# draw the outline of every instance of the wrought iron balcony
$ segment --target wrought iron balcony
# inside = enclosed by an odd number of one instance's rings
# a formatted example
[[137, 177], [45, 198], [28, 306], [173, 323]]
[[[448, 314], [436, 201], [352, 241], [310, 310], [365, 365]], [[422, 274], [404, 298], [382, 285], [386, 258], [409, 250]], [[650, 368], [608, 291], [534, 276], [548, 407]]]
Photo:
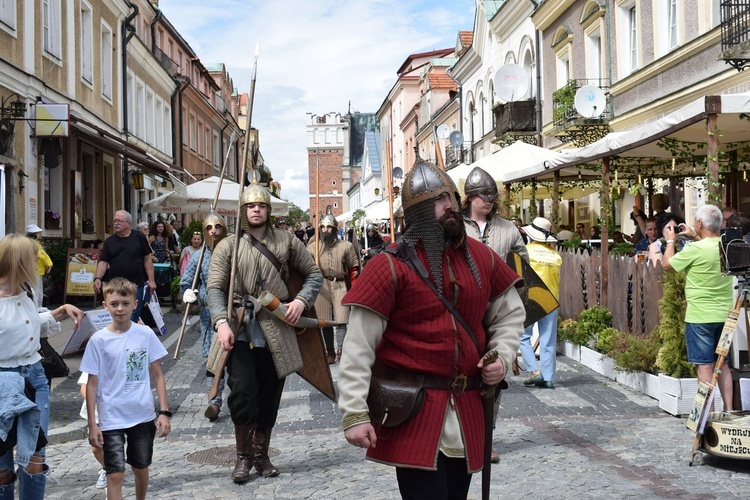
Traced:
[[447, 169], [462, 162], [466, 164], [470, 164], [474, 161], [473, 156], [473, 150], [469, 147], [448, 145], [446, 148], [445, 164]]
[[720, 0], [721, 28], [721, 58], [727, 63], [739, 70], [743, 70], [746, 65], [750, 64], [750, 0]]
[[496, 125], [494, 142], [502, 146], [509, 145], [519, 140], [536, 145], [536, 133], [537, 125], [535, 99], [512, 102], [497, 105], [493, 110]]
[[[578, 79], [570, 81], [564, 86], [553, 93], [553, 127], [552, 135], [556, 136], [563, 142], [572, 142], [578, 147], [591, 143], [605, 136], [609, 131], [609, 121], [611, 117], [609, 102], [610, 98], [608, 81], [603, 79]], [[600, 88], [604, 92], [606, 100], [603, 112], [596, 117], [586, 117], [581, 115], [575, 106], [575, 96], [579, 89], [586, 85], [593, 85]]]

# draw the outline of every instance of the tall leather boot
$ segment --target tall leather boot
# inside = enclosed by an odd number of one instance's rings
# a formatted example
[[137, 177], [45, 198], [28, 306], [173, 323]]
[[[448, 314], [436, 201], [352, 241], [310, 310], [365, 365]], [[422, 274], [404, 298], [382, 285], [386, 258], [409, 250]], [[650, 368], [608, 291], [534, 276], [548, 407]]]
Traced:
[[333, 327], [323, 327], [322, 329], [324, 341], [326, 347], [327, 353], [327, 360], [328, 364], [334, 364], [336, 360], [336, 351], [334, 343], [334, 334]]
[[271, 462], [268, 453], [270, 443], [270, 439], [272, 431], [272, 427], [259, 427], [255, 429], [253, 436], [253, 465], [261, 476], [266, 477], [274, 477], [279, 475], [279, 471]]
[[250, 472], [253, 466], [253, 446], [252, 437], [254, 429], [253, 426], [235, 426], [236, 449], [237, 457], [236, 464], [231, 476], [233, 480], [236, 484], [241, 484], [247, 482], [250, 477]]

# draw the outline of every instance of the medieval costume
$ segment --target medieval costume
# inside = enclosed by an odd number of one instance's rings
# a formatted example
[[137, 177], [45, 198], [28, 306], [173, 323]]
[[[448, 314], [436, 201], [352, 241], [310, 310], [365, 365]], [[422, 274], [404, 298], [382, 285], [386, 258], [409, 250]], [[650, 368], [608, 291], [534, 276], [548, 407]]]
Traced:
[[[242, 234], [227, 237], [215, 247], [211, 260], [207, 288], [207, 299], [218, 340], [226, 350], [230, 350], [228, 362], [228, 383], [231, 390], [228, 405], [235, 428], [237, 452], [237, 461], [232, 477], [236, 483], [246, 482], [253, 466], [263, 477], [278, 476], [278, 470], [270, 461], [268, 454], [271, 433], [277, 417], [285, 377], [301, 368], [303, 364], [294, 328], [263, 308], [254, 313], [253, 302], [263, 290], [267, 290], [287, 305], [288, 312], [309, 309], [313, 304], [322, 284], [322, 275], [301, 241], [290, 232], [272, 228], [269, 222], [271, 203], [269, 193], [256, 182], [245, 189], [242, 195]], [[227, 295], [236, 236], [240, 238], [236, 260], [235, 286], [233, 292], [236, 317], [227, 318]], [[287, 286], [291, 268], [299, 273], [304, 281], [301, 289], [296, 296], [290, 296]], [[233, 332], [227, 321], [240, 323]]]
[[[343, 425], [348, 442], [366, 448], [368, 459], [396, 466], [400, 492], [404, 498], [415, 497], [466, 497], [472, 474], [481, 469], [485, 425], [480, 392], [482, 381], [494, 386], [504, 378], [516, 353], [525, 315], [522, 303], [515, 287], [523, 281], [486, 245], [467, 237], [458, 212], [459, 196], [453, 181], [436, 166], [419, 159], [414, 168], [407, 174], [402, 192], [406, 231], [398, 242], [373, 258], [342, 303], [352, 306], [348, 331], [344, 343], [339, 374], [340, 408], [344, 415]], [[394, 427], [386, 427], [371, 421], [367, 399], [374, 363], [381, 377], [397, 380], [407, 376], [421, 380], [426, 393], [421, 410], [412, 418]], [[446, 307], [441, 297], [454, 304], [473, 332], [469, 333]], [[479, 369], [479, 361], [489, 350], [498, 353], [498, 360]]]
[[321, 240], [317, 243], [317, 236], [308, 243], [308, 249], [314, 257], [317, 248], [319, 254], [317, 261], [324, 279], [322, 288], [316, 299], [315, 308], [318, 318], [339, 322], [339, 326], [335, 326], [336, 340], [335, 347], [333, 339], [334, 327], [326, 327], [322, 329], [327, 352], [329, 364], [333, 364], [340, 353], [345, 333], [349, 315], [349, 308], [342, 306], [341, 301], [347, 290], [347, 278], [352, 286], [355, 282], [359, 271], [359, 261], [353, 245], [349, 241], [338, 239], [336, 233], [338, 225], [336, 220], [332, 214], [328, 213], [321, 221], [320, 232]]
[[[528, 261], [528, 254], [522, 237], [519, 231], [513, 223], [496, 215], [497, 208], [498, 190], [494, 179], [485, 171], [479, 167], [475, 167], [468, 176], [464, 187], [466, 197], [462, 209], [467, 235], [488, 245], [504, 259], [510, 251], [517, 253]], [[492, 206], [485, 220], [474, 220], [471, 216], [471, 205], [474, 197], [479, 198]]]
[[[227, 234], [226, 224], [223, 218], [212, 210], [203, 221], [204, 242], [203, 257], [201, 262], [201, 252], [197, 251], [193, 254], [181, 278], [180, 284], [184, 303], [194, 303], [199, 296], [203, 306], [200, 316], [201, 328], [202, 356], [207, 358], [214, 333], [214, 329], [211, 322], [210, 311], [206, 304], [206, 288], [210, 266], [211, 251]], [[222, 372], [217, 392], [210, 400], [204, 415], [212, 422], [218, 419], [222, 403], [222, 396], [224, 385], [224, 376]], [[215, 375], [206, 370], [206, 383], [209, 389], [213, 386]], [[198, 273], [197, 290], [191, 290], [196, 273]], [[199, 261], [201, 266], [198, 272]]]

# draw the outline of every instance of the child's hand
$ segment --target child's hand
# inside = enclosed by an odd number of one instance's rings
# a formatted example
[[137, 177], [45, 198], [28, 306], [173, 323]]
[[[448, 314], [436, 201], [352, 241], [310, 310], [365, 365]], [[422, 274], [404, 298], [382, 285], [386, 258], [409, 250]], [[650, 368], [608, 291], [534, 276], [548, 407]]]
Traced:
[[156, 426], [157, 428], [157, 437], [166, 437], [170, 433], [171, 429], [171, 425], [169, 417], [165, 415], [159, 415]]
[[94, 424], [89, 424], [89, 430], [88, 434], [89, 444], [94, 447], [101, 448], [103, 447], [103, 436], [97, 424], [93, 423]]

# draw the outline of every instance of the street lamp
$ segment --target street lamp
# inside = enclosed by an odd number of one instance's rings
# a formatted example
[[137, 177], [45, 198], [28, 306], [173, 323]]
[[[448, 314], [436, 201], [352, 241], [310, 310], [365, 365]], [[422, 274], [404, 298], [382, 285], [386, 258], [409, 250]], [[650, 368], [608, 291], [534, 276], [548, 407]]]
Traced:
[[[22, 100], [20, 94], [15, 93], [3, 98], [0, 104], [0, 117], [3, 119], [21, 119], [25, 116], [27, 104]], [[16, 100], [11, 102], [11, 101], [14, 96]]]
[[380, 193], [380, 189], [376, 187], [374, 190], [375, 197], [376, 195], [377, 197]]
[[131, 176], [134, 189], [139, 190], [144, 189], [144, 173], [140, 170], [133, 170]]

